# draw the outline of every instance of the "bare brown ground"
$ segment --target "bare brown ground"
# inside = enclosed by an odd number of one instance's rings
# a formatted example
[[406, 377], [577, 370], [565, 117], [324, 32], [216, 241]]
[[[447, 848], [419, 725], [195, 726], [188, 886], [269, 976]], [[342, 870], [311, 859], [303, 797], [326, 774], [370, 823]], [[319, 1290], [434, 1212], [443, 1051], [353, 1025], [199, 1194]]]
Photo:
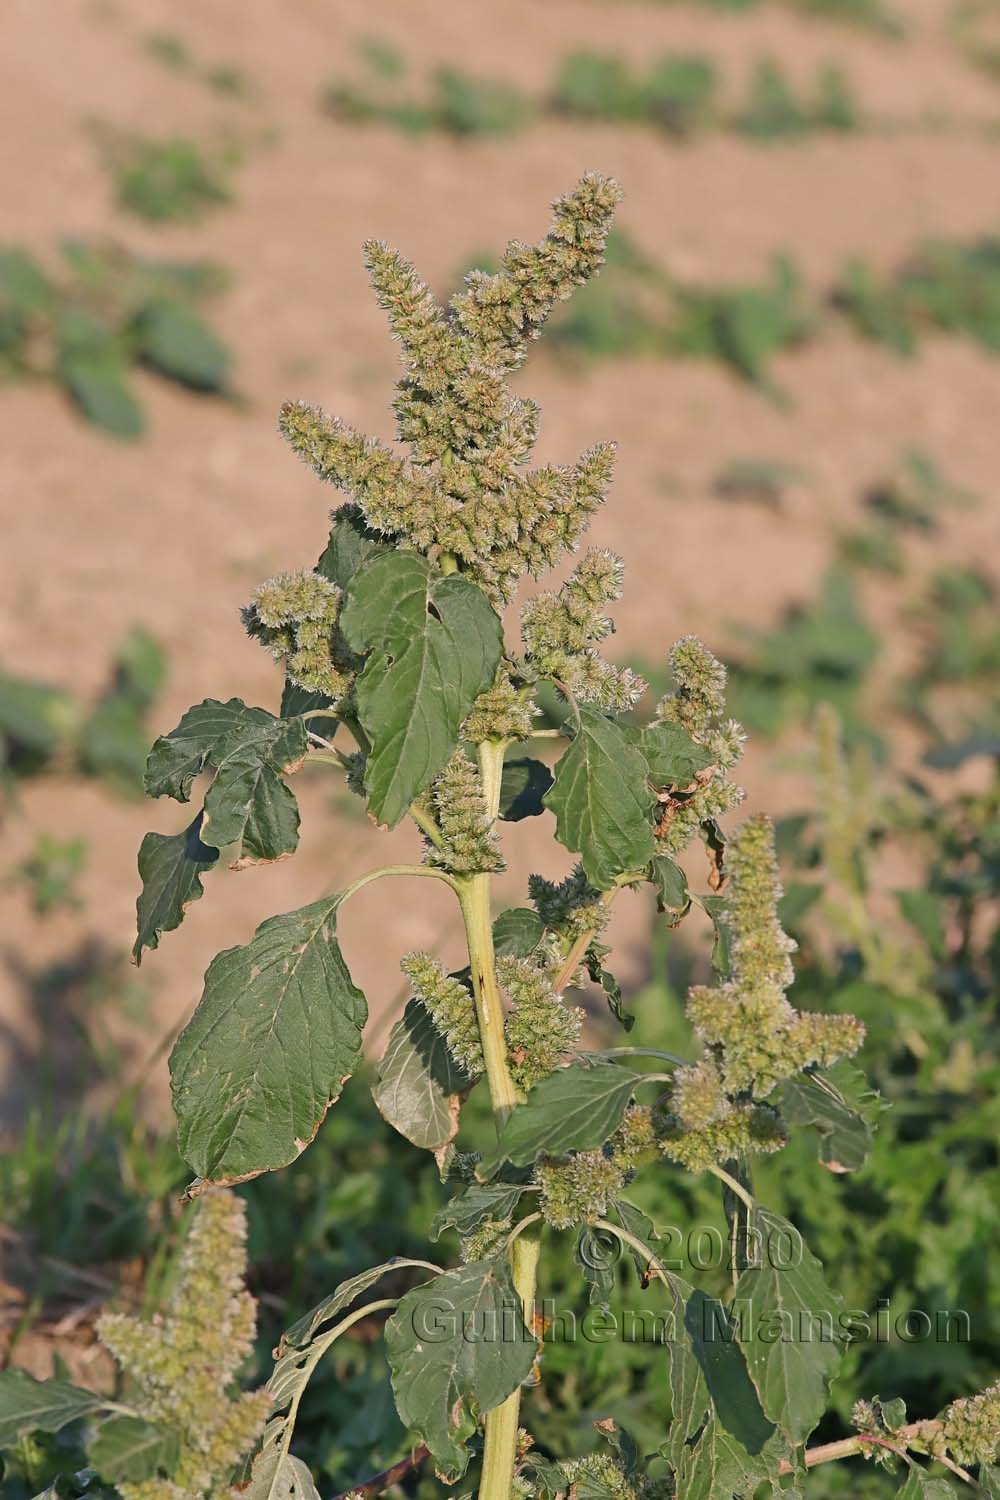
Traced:
[[[2, 391], [3, 612], [0, 657], [8, 668], [96, 693], [117, 639], [137, 620], [165, 641], [172, 673], [154, 727], [168, 730], [188, 704], [211, 694], [273, 705], [278, 687], [266, 657], [243, 637], [235, 611], [261, 576], [319, 555], [333, 494], [320, 487], [278, 440], [273, 419], [281, 399], [300, 395], [388, 437], [387, 400], [396, 357], [365, 282], [358, 247], [370, 235], [398, 244], [439, 288], [477, 251], [544, 230], [547, 202], [589, 167], [615, 173], [628, 191], [622, 221], [642, 246], [685, 276], [757, 277], [775, 250], [791, 251], [812, 281], [828, 280], [852, 251], [888, 266], [926, 235], [969, 235], [997, 228], [998, 143], [981, 128], [1000, 117], [1000, 92], [962, 63], [945, 37], [945, 4], [910, 0], [913, 35], [900, 45], [767, 9], [740, 18], [630, 0], [382, 0], [208, 0], [182, 7], [165, 0], [6, 0], [0, 56], [3, 234], [48, 254], [62, 235], [113, 235], [140, 252], [216, 259], [238, 274], [213, 316], [235, 351], [244, 408], [231, 408], [146, 381], [151, 434], [136, 446], [119, 445], [82, 423], [51, 392], [21, 387]], [[716, 366], [609, 362], [575, 377], [540, 352], [522, 379], [546, 412], [539, 459], [569, 459], [598, 437], [620, 441], [618, 481], [593, 538], [622, 552], [629, 571], [619, 648], [655, 658], [684, 630], [724, 647], [733, 621], [772, 624], [791, 601], [809, 599], [864, 485], [917, 443], [983, 499], [977, 510], [955, 514], [917, 563], [996, 558], [999, 363], [966, 345], [935, 339], [910, 363], [831, 330], [818, 345], [780, 360], [777, 374], [795, 401], [781, 410]], [[332, 124], [315, 106], [323, 82], [356, 70], [355, 41], [371, 33], [394, 42], [419, 70], [444, 60], [540, 89], [570, 46], [618, 47], [637, 62], [661, 50], [709, 49], [738, 89], [758, 53], [770, 52], [802, 79], [822, 60], [842, 62], [872, 112], [945, 124], [769, 149], [722, 136], [681, 148], [641, 130], [547, 124], [510, 141], [460, 144]], [[131, 945], [138, 841], [145, 830], [181, 827], [180, 808], [115, 801], [93, 784], [55, 776], [29, 785], [3, 828], [4, 868], [22, 856], [40, 829], [92, 841], [82, 912], [38, 921], [21, 893], [7, 893], [0, 986], [0, 1066], [12, 1114], [31, 1098], [37, 1057], [67, 1035], [67, 1017], [41, 1006], [29, 981], [94, 938], [116, 951]], [[386, 836], [328, 813], [333, 788], [321, 774], [303, 773], [304, 839], [298, 856], [273, 868], [209, 875], [205, 897], [141, 970], [154, 984], [154, 1022], [129, 1043], [135, 1063], [190, 1012], [206, 962], [272, 912], [296, 907], [363, 866], [415, 851], [409, 833]], [[237, 203], [195, 227], [153, 229], [117, 215], [83, 120], [93, 116], [148, 132], [274, 134], [239, 174]], [[401, 885], [360, 895], [345, 925], [345, 950], [384, 1030], [400, 987], [396, 955], [417, 945], [456, 947], [455, 914], [439, 892]], [[808, 476], [779, 515], [714, 499], [710, 480], [729, 459], [758, 454], [802, 466]], [[228, 102], [146, 56], [140, 41], [150, 30], [179, 31], [200, 59], [243, 67], [260, 90], [253, 103]], [[801, 802], [804, 775], [788, 754], [754, 753], [745, 776], [754, 803], [778, 812]], [[632, 897], [616, 919], [625, 977], [641, 976], [647, 907]], [[867, 606], [885, 631], [891, 660], [906, 654], [888, 591], [870, 588]], [[535, 858], [522, 835], [499, 894], [516, 901]], [[74, 1049], [58, 1044], [56, 1088], [73, 1092]], [[151, 1073], [153, 1103], [164, 1099], [162, 1057]], [[567, 861], [543, 848], [542, 868], [557, 874]]]

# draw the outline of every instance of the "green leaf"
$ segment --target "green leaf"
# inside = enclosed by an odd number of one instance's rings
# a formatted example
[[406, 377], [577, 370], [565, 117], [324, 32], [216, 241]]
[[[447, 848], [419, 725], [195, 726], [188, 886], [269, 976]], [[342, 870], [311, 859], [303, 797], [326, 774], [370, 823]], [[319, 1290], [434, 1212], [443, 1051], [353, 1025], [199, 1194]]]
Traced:
[[19, 312], [43, 312], [51, 303], [54, 289], [46, 274], [34, 259], [16, 247], [6, 247], [0, 250], [0, 298], [12, 305]]
[[482, 590], [458, 574], [442, 576], [426, 559], [412, 552], [390, 551], [371, 557], [350, 580], [340, 621], [342, 631], [352, 649], [371, 652], [355, 687], [360, 719], [372, 745], [365, 770], [370, 812], [379, 823], [394, 826], [447, 760], [457, 742], [459, 730], [476, 697], [492, 684], [502, 651], [502, 624]]
[[671, 1399], [671, 1418], [667, 1438], [659, 1450], [676, 1471], [680, 1468], [687, 1451], [687, 1446], [699, 1431], [709, 1410], [710, 1400], [701, 1365], [696, 1357], [684, 1316], [693, 1288], [679, 1277], [671, 1276], [673, 1337], [669, 1342], [669, 1383]]
[[646, 869], [655, 850], [651, 816], [655, 799], [647, 784], [647, 763], [621, 726], [590, 707], [581, 709], [579, 730], [556, 766], [554, 785], [545, 798], [545, 804], [555, 813], [558, 839], [569, 851], [579, 853], [587, 879], [600, 890], [611, 888], [622, 873]]
[[114, 1484], [122, 1482], [136, 1483], [151, 1479], [158, 1474], [172, 1472], [180, 1455], [180, 1439], [177, 1433], [167, 1431], [139, 1417], [116, 1415], [101, 1424], [87, 1448], [88, 1460], [104, 1479]]
[[499, 815], [500, 820], [514, 822], [539, 815], [545, 810], [544, 797], [553, 784], [552, 774], [543, 762], [532, 758], [506, 760], [502, 769]]
[[947, 954], [947, 944], [945, 930], [946, 911], [942, 897], [938, 893], [925, 889], [914, 888], [895, 892], [897, 903], [904, 918], [924, 939], [931, 954], [936, 960], [943, 961]]
[[202, 1000], [175, 1045], [169, 1063], [181, 1155], [206, 1184], [242, 1181], [288, 1164], [309, 1144], [360, 1058], [361, 1032], [368, 1013], [363, 994], [352, 982], [335, 937], [337, 894], [262, 923], [248, 945], [223, 951], [208, 968]]
[[0, 1447], [7, 1448], [24, 1434], [36, 1431], [55, 1433], [74, 1420], [98, 1410], [107, 1405], [104, 1398], [59, 1379], [38, 1381], [18, 1367], [0, 1371]]
[[127, 366], [118, 353], [81, 352], [66, 353], [60, 361], [59, 374], [68, 391], [89, 421], [120, 438], [131, 439], [139, 437], [145, 426], [142, 410], [127, 381]]
[[493, 938], [495, 953], [499, 956], [527, 957], [538, 945], [544, 932], [544, 924], [536, 912], [530, 908], [510, 908], [499, 915], [493, 923]]
[[432, 1452], [438, 1469], [451, 1481], [463, 1475], [469, 1461], [465, 1445], [474, 1430], [477, 1417], [499, 1406], [530, 1373], [537, 1346], [524, 1323], [523, 1312], [506, 1263], [500, 1260], [471, 1263], [437, 1277], [404, 1296], [385, 1327], [386, 1346], [396, 1404], [401, 1421], [420, 1436]]
[[668, 721], [649, 725], [640, 731], [638, 743], [647, 763], [650, 777], [657, 786], [663, 788], [674, 787], [683, 789], [692, 783], [697, 772], [713, 764], [710, 751], [695, 742], [680, 724]]
[[905, 1483], [897, 1491], [897, 1500], [955, 1500], [957, 1490], [946, 1480], [929, 1476], [924, 1470], [915, 1464], [909, 1468]]
[[729, 930], [725, 917], [726, 909], [726, 897], [722, 895], [698, 895], [691, 893], [692, 901], [704, 910], [712, 922], [714, 930], [714, 940], [711, 961], [713, 969], [723, 978], [729, 977], [731, 968], [731, 948]]
[[590, 979], [601, 986], [612, 1014], [626, 1032], [631, 1030], [635, 1023], [635, 1016], [626, 1011], [621, 986], [613, 974], [603, 966], [603, 959], [610, 950], [602, 944], [592, 943], [583, 957]]
[[167, 835], [151, 832], [145, 835], [139, 850], [138, 865], [142, 888], [136, 902], [137, 936], [132, 952], [136, 965], [141, 962], [143, 950], [158, 948], [160, 935], [179, 926], [189, 905], [203, 895], [202, 876], [219, 858], [219, 851], [206, 845], [199, 839], [203, 813], [199, 812], [188, 828], [179, 834]]
[[377, 1066], [372, 1092], [375, 1104], [388, 1123], [415, 1146], [435, 1152], [444, 1148], [457, 1133], [461, 1100], [475, 1081], [453, 1057], [444, 1038], [421, 1002], [412, 998], [390, 1034], [385, 1053]]
[[464, 1238], [489, 1219], [503, 1219], [509, 1217], [526, 1188], [526, 1184], [498, 1182], [489, 1184], [473, 1183], [436, 1213], [431, 1223], [429, 1237], [435, 1243], [446, 1229], [452, 1228]]
[[680, 866], [667, 856], [655, 856], [652, 862], [650, 878], [656, 889], [657, 910], [662, 913], [668, 911], [673, 919], [669, 925], [676, 925], [690, 908], [692, 897], [688, 889], [687, 878]]
[[230, 363], [230, 352], [189, 306], [177, 300], [162, 299], [149, 304], [143, 310], [136, 324], [136, 346], [138, 354], [160, 373], [198, 390], [218, 391], [224, 387]]
[[174, 731], [155, 740], [147, 761], [145, 784], [150, 796], [166, 795], [187, 802], [194, 778], [210, 766], [216, 770], [216, 778], [206, 797], [201, 840], [217, 849], [237, 845], [233, 868], [263, 860], [275, 860], [294, 851], [298, 841], [298, 810], [296, 800], [280, 776], [296, 769], [306, 754], [307, 742], [304, 720], [282, 718], [233, 698], [225, 703], [209, 699], [187, 711]]
[[594, 1149], [606, 1141], [622, 1121], [630, 1099], [642, 1076], [606, 1061], [587, 1063], [579, 1061], [556, 1071], [536, 1084], [525, 1102], [516, 1106], [500, 1131], [495, 1155], [481, 1164], [476, 1176], [488, 1176], [505, 1159], [520, 1167], [531, 1164], [540, 1153], [559, 1157], [572, 1151]]
[[231, 863], [231, 868], [242, 868], [249, 864], [276, 860], [295, 851], [299, 834], [299, 812], [296, 798], [277, 771], [262, 760], [256, 747], [249, 746], [230, 756], [219, 770], [206, 796], [204, 808], [204, 830], [206, 841], [218, 848], [239, 845], [239, 854]]
[[360, 512], [353, 505], [347, 504], [334, 511], [328, 542], [316, 565], [316, 571], [342, 589], [346, 589], [354, 575], [364, 563], [377, 554], [391, 550], [368, 529]]
[[75, 733], [78, 719], [77, 709], [69, 694], [58, 688], [45, 684], [0, 673], [0, 734], [18, 747], [45, 758]]
[[250, 1478], [247, 1484], [238, 1490], [242, 1500], [321, 1500], [310, 1471], [305, 1463], [290, 1453], [281, 1453], [280, 1440], [285, 1423], [280, 1419], [274, 1419], [265, 1429], [263, 1445], [260, 1451], [254, 1458]]
[[231, 757], [252, 748], [256, 749], [261, 760], [277, 768], [290, 767], [299, 761], [306, 751], [306, 730], [300, 720], [280, 718], [261, 708], [249, 708], [240, 700], [235, 698], [225, 702], [209, 699], [189, 709], [174, 730], [156, 740], [149, 753], [145, 780], [146, 792], [154, 798], [167, 795], [181, 802], [188, 802], [193, 779], [208, 767], [219, 768]]
[[[872, 1144], [874, 1111], [871, 1104], [879, 1097], [869, 1090], [864, 1074], [851, 1064], [842, 1062], [826, 1073], [802, 1073], [787, 1080], [780, 1089], [780, 1109], [788, 1123], [814, 1128], [819, 1135], [818, 1158], [831, 1172], [840, 1173], [858, 1170], [864, 1163]], [[856, 1100], [867, 1100], [867, 1114], [857, 1107]]]
[[804, 1244], [801, 1235], [785, 1218], [758, 1206], [754, 1218], [757, 1263], [742, 1272], [734, 1296], [741, 1309], [741, 1346], [765, 1415], [779, 1426], [794, 1444], [804, 1442], [825, 1411], [829, 1384], [840, 1363], [844, 1334], [839, 1321], [844, 1301], [826, 1283], [821, 1265]]
[[306, 1348], [323, 1324], [332, 1320], [351, 1306], [362, 1293], [373, 1286], [386, 1275], [407, 1268], [429, 1269], [427, 1263], [402, 1257], [394, 1257], [389, 1260], [356, 1275], [339, 1284], [331, 1294], [289, 1328], [282, 1336], [278, 1350], [283, 1354], [286, 1348]]
[[758, 1455], [775, 1435], [775, 1425], [765, 1414], [749, 1375], [746, 1360], [737, 1339], [739, 1326], [730, 1309], [698, 1289], [692, 1289], [689, 1294], [684, 1313], [684, 1324], [690, 1339], [692, 1352], [700, 1368], [716, 1419], [723, 1430], [736, 1441], [747, 1454]]
[[677, 1493], [688, 1500], [749, 1500], [770, 1474], [776, 1474], [777, 1463], [760, 1454], [752, 1455], [729, 1433], [723, 1428], [716, 1417], [711, 1416], [705, 1425], [696, 1444], [683, 1452], [677, 1476]]

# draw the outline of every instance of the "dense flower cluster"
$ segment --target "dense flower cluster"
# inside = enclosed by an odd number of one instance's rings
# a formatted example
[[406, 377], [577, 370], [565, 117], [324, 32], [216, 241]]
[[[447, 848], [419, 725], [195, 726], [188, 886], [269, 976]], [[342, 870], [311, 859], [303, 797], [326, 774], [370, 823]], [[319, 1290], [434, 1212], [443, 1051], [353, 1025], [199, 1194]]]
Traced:
[[486, 805], [479, 771], [460, 746], [431, 786], [428, 800], [440, 833], [440, 846], [430, 844], [427, 851], [428, 862], [459, 876], [498, 871], [505, 868]]
[[512, 1005], [504, 1024], [510, 1070], [516, 1084], [526, 1090], [553, 1071], [578, 1042], [584, 1017], [582, 1009], [567, 1007], [553, 990], [549, 973], [530, 959], [506, 956], [497, 960], [497, 975]]
[[291, 402], [282, 409], [280, 428], [294, 449], [323, 478], [350, 494], [371, 530], [424, 552], [440, 548], [499, 602], [507, 601], [523, 575], [537, 576], [574, 547], [610, 483], [614, 447], [604, 444], [589, 450], [576, 465], [524, 470], [537, 436], [539, 413], [535, 403], [513, 396], [506, 383], [555, 304], [598, 271], [620, 191], [611, 179], [588, 173], [571, 193], [555, 202], [553, 227], [538, 245], [509, 244], [496, 275], [473, 270], [447, 310], [438, 305], [411, 265], [380, 241], [365, 246], [370, 278], [401, 350], [404, 371], [394, 403], [399, 439], [410, 447], [409, 460], [313, 407]]
[[581, 865], [577, 864], [571, 873], [557, 884], [537, 874], [529, 875], [529, 892], [536, 911], [547, 929], [570, 941], [588, 932], [599, 935], [608, 922], [610, 913], [607, 904], [601, 900], [601, 892], [589, 885]]
[[612, 1199], [621, 1191], [643, 1158], [653, 1150], [656, 1140], [651, 1110], [634, 1104], [629, 1109], [622, 1124], [603, 1148], [576, 1153], [565, 1160], [543, 1160], [536, 1169], [536, 1180], [541, 1189], [539, 1205], [544, 1218], [553, 1228], [562, 1229], [594, 1221], [605, 1215]]
[[341, 698], [350, 686], [350, 656], [337, 636], [336, 627], [342, 599], [341, 589], [313, 570], [280, 574], [258, 586], [252, 602], [240, 612], [249, 635], [261, 641], [284, 668], [289, 681], [306, 690], [322, 693], [334, 700]]
[[1000, 1441], [1000, 1381], [974, 1396], [955, 1401], [944, 1411], [942, 1438], [947, 1449], [958, 1463], [991, 1464], [995, 1462]]
[[771, 821], [764, 817], [753, 817], [736, 830], [727, 847], [728, 887], [724, 917], [730, 940], [731, 976], [716, 988], [697, 986], [690, 991], [686, 1014], [706, 1047], [706, 1055], [695, 1065], [679, 1069], [672, 1087], [661, 1147], [666, 1154], [697, 1171], [742, 1151], [769, 1151], [784, 1143], [784, 1130], [777, 1112], [762, 1103], [779, 1082], [812, 1065], [827, 1065], [858, 1050], [865, 1030], [854, 1016], [798, 1013], [784, 995], [794, 976], [790, 956], [796, 945], [781, 928], [776, 908], [781, 894]]
[[674, 689], [658, 703], [655, 721], [677, 723], [713, 756], [711, 768], [697, 778], [695, 786], [681, 796], [672, 797], [666, 805], [658, 827], [658, 840], [664, 852], [672, 855], [682, 851], [704, 826], [741, 804], [745, 792], [728, 778], [727, 773], [741, 757], [746, 741], [745, 731], [736, 721], [725, 716], [726, 669], [697, 637], [690, 635], [677, 640], [668, 657]]
[[537, 712], [528, 690], [516, 687], [507, 668], [501, 665], [494, 685], [477, 699], [462, 728], [462, 738], [475, 743], [486, 741], [506, 742], [530, 739]]
[[97, 1331], [131, 1382], [130, 1404], [144, 1417], [179, 1435], [178, 1462], [170, 1478], [118, 1484], [123, 1500], [200, 1500], [204, 1495], [235, 1497], [238, 1491], [227, 1486], [228, 1476], [262, 1431], [271, 1397], [266, 1389], [234, 1396], [227, 1394], [253, 1345], [256, 1319], [255, 1301], [243, 1287], [246, 1264], [246, 1215], [243, 1201], [229, 1192], [217, 1192], [200, 1201], [182, 1253], [176, 1285], [164, 1316], [151, 1321], [115, 1312], [100, 1318]]
[[612, 712], [623, 712], [636, 704], [647, 684], [627, 667], [616, 667], [603, 659], [595, 648], [615, 628], [604, 612], [605, 606], [621, 597], [623, 569], [622, 559], [605, 549], [590, 549], [558, 591], [547, 591], [526, 602], [521, 614], [521, 629], [528, 667], [539, 676], [558, 680], [579, 700]]
[[453, 1056], [472, 1077], [482, 1072], [484, 1064], [477, 1017], [473, 996], [462, 981], [449, 975], [435, 959], [424, 953], [410, 953], [401, 960], [400, 967], [412, 984], [416, 996], [430, 1015], [436, 1029], [446, 1041]]

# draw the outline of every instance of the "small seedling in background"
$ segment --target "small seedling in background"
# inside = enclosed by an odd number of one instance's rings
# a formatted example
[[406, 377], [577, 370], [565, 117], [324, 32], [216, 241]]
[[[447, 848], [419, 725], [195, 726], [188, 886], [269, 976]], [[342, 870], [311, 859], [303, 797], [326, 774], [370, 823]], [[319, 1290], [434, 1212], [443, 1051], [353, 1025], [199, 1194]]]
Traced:
[[89, 844], [84, 838], [62, 840], [42, 831], [37, 837], [32, 852], [14, 868], [11, 880], [28, 891], [33, 909], [40, 917], [62, 908], [77, 909], [84, 904], [76, 886], [89, 858]]
[[769, 363], [776, 353], [798, 346], [809, 338], [815, 325], [815, 315], [807, 303], [798, 270], [790, 257], [781, 254], [773, 259], [769, 279], [762, 284], [717, 288], [675, 287], [677, 313], [668, 339], [672, 350], [683, 355], [715, 358], [731, 366], [739, 374], [779, 401], [784, 398], [769, 376]]
[[815, 131], [854, 132], [862, 127], [862, 118], [850, 85], [842, 69], [834, 64], [824, 64], [817, 72], [812, 97], [799, 97], [779, 65], [773, 59], [763, 59], [756, 66], [751, 76], [744, 105], [733, 117], [734, 128], [747, 137], [762, 142], [799, 139]]
[[242, 69], [232, 64], [220, 63], [200, 65], [186, 42], [175, 33], [157, 32], [146, 36], [143, 45], [148, 55], [176, 72], [195, 75], [208, 87], [217, 93], [240, 99], [250, 98], [255, 91], [252, 81]]
[[847, 532], [839, 542], [840, 556], [851, 565], [899, 576], [905, 571], [905, 556], [901, 539], [908, 533], [929, 533], [938, 529], [943, 509], [954, 506], [965, 507], [975, 504], [975, 496], [951, 483], [930, 456], [916, 448], [904, 453], [893, 474], [870, 488], [864, 498], [864, 505], [871, 518], [869, 525]]
[[67, 240], [61, 247], [65, 268], [61, 276], [50, 274], [30, 253], [14, 248], [0, 248], [0, 370], [14, 379], [43, 378], [61, 386], [90, 421], [121, 438], [137, 438], [144, 429], [144, 415], [130, 380], [131, 369], [139, 364], [197, 391], [221, 395], [228, 391], [229, 353], [198, 315], [198, 305], [227, 285], [226, 273], [206, 263], [174, 263], [140, 259], [114, 247]]
[[708, 127], [713, 120], [717, 87], [716, 70], [710, 58], [700, 55], [663, 56], [643, 72], [632, 72], [620, 56], [580, 51], [567, 56], [560, 65], [551, 93], [551, 108], [557, 113], [575, 117], [653, 125], [676, 137], [689, 137]]
[[712, 485], [714, 493], [721, 498], [764, 505], [776, 510], [780, 508], [787, 489], [803, 479], [803, 470], [797, 466], [770, 459], [749, 457], [734, 459], [715, 475]]
[[235, 145], [209, 149], [184, 136], [155, 137], [102, 125], [95, 127], [105, 163], [114, 180], [116, 202], [123, 211], [152, 222], [189, 222], [201, 219], [208, 210], [233, 202], [232, 175], [243, 154]]
[[105, 779], [115, 791], [133, 795], [141, 789], [148, 741], [147, 716], [160, 694], [166, 678], [166, 661], [162, 646], [149, 632], [134, 626], [115, 651], [111, 681], [92, 712], [82, 724], [77, 745], [78, 765], [83, 772]]
[[0, 761], [8, 783], [55, 765], [105, 779], [113, 791], [132, 796], [141, 788], [148, 732], [145, 719], [163, 687], [166, 669], [162, 645], [143, 627], [133, 627], [114, 651], [110, 683], [88, 714], [65, 691], [31, 680], [0, 674]]
[[815, 601], [792, 608], [779, 626], [767, 632], [743, 630], [740, 634], [752, 644], [752, 651], [732, 664], [732, 697], [744, 722], [761, 734], [775, 735], [790, 721], [810, 714], [819, 702], [832, 702], [853, 732], [859, 728], [858, 698], [867, 674], [879, 652], [879, 640], [859, 611], [853, 582], [846, 570], [835, 568], [826, 573]]
[[336, 80], [327, 85], [322, 94], [322, 106], [335, 117], [356, 124], [388, 124], [407, 133], [418, 134], [439, 131], [459, 137], [502, 136], [517, 132], [529, 122], [535, 112], [528, 98], [516, 86], [485, 78], [475, 78], [454, 67], [436, 68], [422, 94], [401, 96], [400, 89], [406, 85], [407, 67], [404, 58], [392, 46], [372, 37], [363, 40], [358, 48], [368, 76], [361, 84]]
[[194, 68], [194, 58], [190, 49], [185, 41], [175, 33], [157, 32], [145, 36], [143, 43], [144, 49], [151, 58], [178, 72], [188, 72]]
[[864, 336], [884, 343], [902, 355], [913, 354], [922, 333], [935, 331], [964, 336], [982, 345], [992, 354], [1000, 353], [1000, 238], [985, 237], [969, 242], [934, 241], [923, 246], [896, 271], [883, 277], [864, 261], [852, 260], [845, 268], [832, 300]]

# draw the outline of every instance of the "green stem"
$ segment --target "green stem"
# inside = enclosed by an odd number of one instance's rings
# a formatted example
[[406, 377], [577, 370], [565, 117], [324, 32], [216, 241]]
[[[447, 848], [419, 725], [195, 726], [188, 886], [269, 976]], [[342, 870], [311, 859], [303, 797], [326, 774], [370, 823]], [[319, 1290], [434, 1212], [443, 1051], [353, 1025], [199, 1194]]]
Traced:
[[361, 1320], [378, 1312], [395, 1309], [398, 1299], [379, 1299], [366, 1305], [347, 1316], [326, 1334], [318, 1338], [310, 1345], [302, 1366], [303, 1377], [298, 1379], [278, 1441], [279, 1464], [289, 1451], [302, 1395], [315, 1368], [326, 1351], [342, 1334]]
[[340, 897], [341, 905], [365, 886], [382, 877], [399, 876], [411, 876], [419, 878], [431, 878], [441, 880], [462, 897], [458, 882], [446, 872], [429, 866], [405, 864], [397, 864], [380, 867], [364, 874], [345, 888]]
[[[465, 925], [473, 987], [488, 1085], [498, 1132], [514, 1107], [524, 1098], [512, 1080], [507, 1059], [503, 1007], [496, 975], [492, 931], [490, 874], [482, 873], [456, 882]], [[515, 1467], [520, 1404], [520, 1387], [500, 1405], [486, 1414], [485, 1438], [479, 1500], [509, 1500]], [[540, 1247], [538, 1234], [517, 1231], [509, 1248], [513, 1284], [521, 1301], [526, 1324], [531, 1325]], [[496, 819], [499, 803], [504, 750], [503, 743], [486, 741], [477, 748], [485, 800], [491, 821]]]
[[[487, 1414], [485, 1424], [485, 1440], [478, 1500], [510, 1500], [516, 1457], [521, 1391], [519, 1386], [504, 1403]], [[521, 1300], [524, 1318], [530, 1328], [540, 1252], [540, 1238], [535, 1233], [519, 1235], [510, 1248], [513, 1285]]]
[[487, 872], [464, 878], [456, 883], [464, 921], [473, 987], [488, 1086], [498, 1131], [522, 1096], [515, 1086], [508, 1067], [503, 1005], [496, 977], [490, 905], [490, 877]]

